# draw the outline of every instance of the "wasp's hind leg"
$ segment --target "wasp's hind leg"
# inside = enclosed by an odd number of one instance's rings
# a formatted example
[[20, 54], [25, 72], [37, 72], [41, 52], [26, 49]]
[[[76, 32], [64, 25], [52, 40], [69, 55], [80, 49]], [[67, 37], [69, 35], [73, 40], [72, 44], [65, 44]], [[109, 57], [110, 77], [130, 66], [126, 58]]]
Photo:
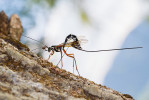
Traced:
[[61, 52], [61, 70], [63, 66], [63, 65], [62, 56], [63, 58], [62, 54], [62, 50]]
[[64, 53], [69, 57], [73, 58], [73, 74], [74, 72], [74, 64], [75, 62], [77, 73], [78, 71], [79, 76], [80, 76], [77, 66], [76, 61], [74, 55], [75, 54], [67, 54], [65, 50], [63, 48]]

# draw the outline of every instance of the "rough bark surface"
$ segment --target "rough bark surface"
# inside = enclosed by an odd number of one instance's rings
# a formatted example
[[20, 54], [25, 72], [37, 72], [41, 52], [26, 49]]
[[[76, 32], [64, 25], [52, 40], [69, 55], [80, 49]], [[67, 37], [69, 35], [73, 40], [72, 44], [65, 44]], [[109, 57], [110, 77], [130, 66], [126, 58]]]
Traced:
[[[88, 80], [82, 77], [77, 76], [62, 69], [60, 69], [52, 64], [33, 53], [29, 51], [29, 48], [23, 44], [18, 41], [19, 40], [23, 30], [18, 16], [16, 14], [12, 20], [10, 21], [3, 11], [0, 14], [0, 100], [133, 100], [133, 98], [129, 95], [120, 93], [114, 90]], [[12, 23], [14, 19], [14, 24], [10, 24]]]

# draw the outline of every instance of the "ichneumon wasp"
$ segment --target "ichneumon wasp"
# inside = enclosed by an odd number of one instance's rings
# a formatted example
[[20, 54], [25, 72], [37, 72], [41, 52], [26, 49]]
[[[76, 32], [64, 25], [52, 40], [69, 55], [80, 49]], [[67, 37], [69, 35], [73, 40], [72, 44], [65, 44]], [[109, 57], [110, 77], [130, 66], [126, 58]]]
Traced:
[[[61, 54], [61, 58], [59, 62], [61, 61], [61, 67], [62, 69], [63, 65], [62, 59], [64, 55], [62, 55], [62, 52], [64, 52], [64, 54], [65, 54], [69, 57], [73, 58], [73, 73], [74, 71], [74, 65], [75, 63], [76, 71], [77, 71], [79, 76], [80, 76], [80, 74], [78, 70], [76, 60], [74, 56], [74, 54], [69, 54], [65, 51], [68, 51], [63, 48], [68, 47], [72, 47], [81, 51], [88, 52], [97, 52], [108, 51], [121, 50], [132, 49], [136, 49], [141, 48], [143, 47], [138, 47], [126, 48], [114, 49], [102, 50], [90, 51], [82, 49], [80, 44], [82, 43], [80, 42], [84, 42], [88, 40], [84, 39], [78, 39], [78, 37], [76, 35], [70, 34], [64, 39], [66, 40], [62, 43], [58, 45], [54, 45], [50, 47], [49, 47], [45, 45], [41, 48], [44, 50], [50, 52], [50, 54], [47, 60], [51, 59], [50, 58], [54, 53], [55, 52], [60, 52]], [[42, 43], [36, 40], [29, 37], [23, 35], [23, 36], [38, 42], [42, 44]], [[57, 66], [59, 64], [58, 62]]]

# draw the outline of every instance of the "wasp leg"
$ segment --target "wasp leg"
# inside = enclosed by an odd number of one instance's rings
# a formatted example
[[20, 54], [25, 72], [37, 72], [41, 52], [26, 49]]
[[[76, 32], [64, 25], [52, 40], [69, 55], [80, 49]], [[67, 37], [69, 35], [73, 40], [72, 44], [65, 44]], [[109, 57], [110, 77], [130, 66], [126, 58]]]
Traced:
[[[73, 58], [73, 74], [74, 72], [74, 61], [76, 65], [75, 57], [74, 59], [74, 54], [67, 54], [65, 50], [63, 50], [65, 54], [69, 57]], [[72, 56], [71, 57], [71, 55], [72, 55]]]
[[62, 50], [61, 53], [61, 69], [63, 67], [62, 56]]
[[69, 57], [73, 58], [73, 74], [74, 72], [74, 62], [75, 62], [77, 73], [78, 71], [79, 76], [80, 76], [77, 66], [76, 61], [74, 55], [75, 54], [67, 54], [65, 50], [63, 48], [64, 53]]
[[52, 51], [49, 56], [47, 60], [47, 62], [54, 53], [54, 51]]

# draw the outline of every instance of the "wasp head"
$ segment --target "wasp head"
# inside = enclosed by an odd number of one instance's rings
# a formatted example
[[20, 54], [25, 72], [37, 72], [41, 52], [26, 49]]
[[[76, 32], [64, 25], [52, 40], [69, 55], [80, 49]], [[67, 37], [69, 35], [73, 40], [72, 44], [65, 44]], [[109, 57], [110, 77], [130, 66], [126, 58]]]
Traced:
[[49, 52], [55, 48], [51, 47], [43, 46], [42, 49]]
[[47, 47], [48, 46], [43, 46], [42, 48], [44, 51]]
[[47, 47], [46, 45], [42, 47], [43, 50], [48, 51], [49, 51], [49, 48], [51, 47]]

